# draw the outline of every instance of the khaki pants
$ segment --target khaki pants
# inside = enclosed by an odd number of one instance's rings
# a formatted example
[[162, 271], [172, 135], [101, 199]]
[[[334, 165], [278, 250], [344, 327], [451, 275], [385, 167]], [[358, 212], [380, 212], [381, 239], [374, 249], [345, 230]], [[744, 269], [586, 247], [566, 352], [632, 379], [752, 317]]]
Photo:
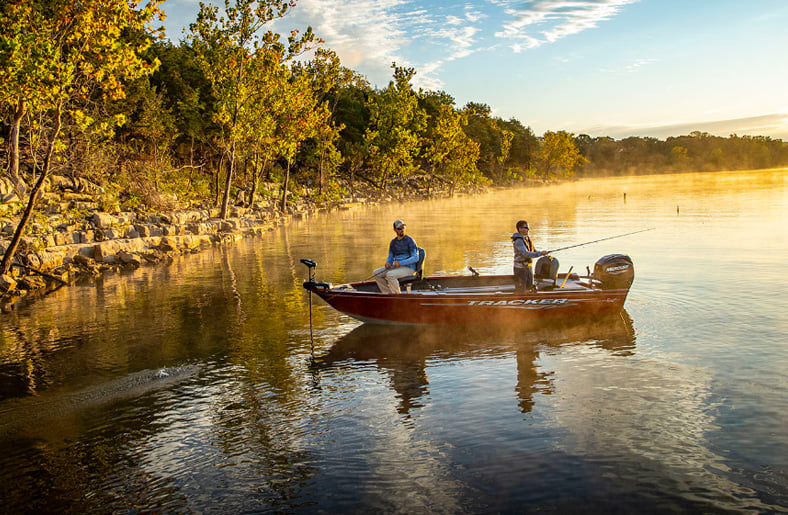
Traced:
[[400, 293], [400, 287], [398, 281], [399, 278], [411, 276], [416, 273], [413, 269], [407, 266], [401, 266], [397, 268], [387, 269], [383, 267], [377, 269], [372, 273], [381, 292], [386, 293]]

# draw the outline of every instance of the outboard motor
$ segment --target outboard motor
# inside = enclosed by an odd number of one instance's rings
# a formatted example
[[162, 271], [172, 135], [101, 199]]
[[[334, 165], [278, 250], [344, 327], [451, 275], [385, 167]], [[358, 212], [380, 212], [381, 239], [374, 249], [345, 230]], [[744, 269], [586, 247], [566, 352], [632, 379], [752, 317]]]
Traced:
[[634, 279], [634, 268], [632, 260], [629, 256], [621, 254], [612, 254], [604, 256], [597, 261], [594, 266], [593, 278], [600, 282], [602, 289], [628, 289], [631, 285]]

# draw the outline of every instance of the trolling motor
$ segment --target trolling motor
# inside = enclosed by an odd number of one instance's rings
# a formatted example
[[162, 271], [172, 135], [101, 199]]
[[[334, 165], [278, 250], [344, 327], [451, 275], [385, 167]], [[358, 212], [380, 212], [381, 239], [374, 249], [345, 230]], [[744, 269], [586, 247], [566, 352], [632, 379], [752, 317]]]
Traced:
[[317, 265], [316, 262], [310, 259], [303, 258], [299, 260], [303, 264], [308, 267], [308, 281], [314, 281], [315, 271]]
[[315, 282], [315, 274], [317, 263], [310, 259], [303, 258], [299, 261], [303, 264], [308, 267], [308, 276], [307, 281], [303, 282], [303, 287], [307, 290], [311, 292], [317, 290], [327, 290], [331, 288], [331, 284], [324, 282]]
[[316, 262], [310, 259], [303, 258], [299, 261], [308, 268], [308, 280], [303, 285], [309, 292], [309, 315], [310, 337], [310, 346], [311, 350], [310, 359], [311, 364], [315, 364], [314, 343], [313, 321], [312, 308], [312, 291], [316, 288], [315, 277]]

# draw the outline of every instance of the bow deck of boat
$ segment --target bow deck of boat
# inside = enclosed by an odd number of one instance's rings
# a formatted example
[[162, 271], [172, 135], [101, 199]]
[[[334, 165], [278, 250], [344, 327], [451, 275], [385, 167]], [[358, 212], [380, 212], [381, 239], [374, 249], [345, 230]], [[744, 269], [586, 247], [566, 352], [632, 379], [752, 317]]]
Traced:
[[[515, 292], [512, 276], [458, 277], [437, 277], [428, 277], [423, 280], [413, 283], [410, 292], [403, 290], [402, 294], [437, 294], [441, 295], [462, 294], [514, 294]], [[537, 283], [537, 293], [550, 292], [588, 291], [597, 289], [599, 285], [582, 279], [573, 273], [564, 284], [565, 274], [560, 274], [555, 283], [551, 281], [541, 281]], [[354, 291], [372, 293], [379, 293], [375, 281], [365, 281], [367, 282], [351, 283], [335, 286], [329, 291], [342, 292]]]

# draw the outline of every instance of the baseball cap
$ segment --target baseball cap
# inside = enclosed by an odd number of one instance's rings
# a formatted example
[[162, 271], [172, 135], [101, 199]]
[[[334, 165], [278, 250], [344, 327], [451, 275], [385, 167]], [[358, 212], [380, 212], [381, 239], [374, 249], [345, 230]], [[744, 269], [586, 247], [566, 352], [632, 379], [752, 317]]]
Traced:
[[393, 224], [394, 229], [397, 229], [404, 228], [406, 224], [401, 220], [395, 220]]

